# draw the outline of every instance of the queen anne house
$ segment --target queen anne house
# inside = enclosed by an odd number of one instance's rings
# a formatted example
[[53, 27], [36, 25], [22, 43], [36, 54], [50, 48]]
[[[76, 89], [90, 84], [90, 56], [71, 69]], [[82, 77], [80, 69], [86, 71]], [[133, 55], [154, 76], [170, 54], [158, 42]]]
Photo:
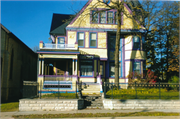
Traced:
[[[39, 70], [38, 83], [43, 84], [42, 91], [43, 92], [48, 94], [50, 90], [56, 92], [57, 90], [57, 83], [59, 83], [61, 92], [75, 92], [75, 82], [80, 81], [89, 86], [88, 88], [83, 90], [83, 93], [102, 93], [102, 82], [114, 82], [115, 70], [114, 58], [116, 33], [117, 30], [116, 9], [104, 10], [107, 9], [101, 2], [101, 5], [97, 5], [98, 0], [89, 0], [76, 16], [61, 14], [53, 14], [51, 28], [50, 32], [52, 43], [44, 43], [42, 40], [39, 45], [40, 49], [37, 53], [39, 54]], [[135, 71], [141, 73], [142, 73], [145, 68], [145, 53], [143, 45], [144, 43], [144, 38], [145, 28], [139, 24], [138, 20], [127, 18], [125, 14], [122, 13], [122, 18], [121, 33], [119, 55], [119, 83], [123, 84], [120, 88], [126, 88], [128, 81], [127, 75], [131, 72]], [[124, 10], [128, 12], [129, 15], [132, 15], [131, 7], [124, 3]], [[134, 6], [141, 3], [137, 2], [130, 1]], [[106, 1], [102, 0], [112, 6], [111, 0]], [[102, 12], [96, 12], [101, 10], [104, 9]], [[96, 5], [96, 8], [92, 8]]]

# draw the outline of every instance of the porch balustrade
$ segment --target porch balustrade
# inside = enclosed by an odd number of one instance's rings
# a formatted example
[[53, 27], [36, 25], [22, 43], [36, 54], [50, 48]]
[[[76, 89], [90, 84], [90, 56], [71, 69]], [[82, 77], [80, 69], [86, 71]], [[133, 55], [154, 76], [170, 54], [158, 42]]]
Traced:
[[44, 77], [44, 81], [72, 81], [72, 79], [76, 76], [72, 76], [60, 75], [45, 75]]
[[75, 44], [57, 44], [45, 43], [42, 48], [39, 49], [66, 49], [77, 50], [77, 47], [75, 47]]

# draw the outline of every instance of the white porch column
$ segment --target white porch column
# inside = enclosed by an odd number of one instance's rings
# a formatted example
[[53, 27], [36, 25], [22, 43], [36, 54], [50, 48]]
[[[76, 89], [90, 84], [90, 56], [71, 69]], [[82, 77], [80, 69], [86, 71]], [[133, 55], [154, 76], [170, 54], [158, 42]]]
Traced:
[[42, 59], [42, 67], [41, 72], [42, 70], [42, 75], [44, 75], [44, 59]]
[[73, 58], [72, 65], [72, 75], [74, 75], [74, 60]]
[[77, 75], [77, 58], [75, 61], [75, 75]]
[[41, 59], [39, 59], [39, 76], [41, 73]]

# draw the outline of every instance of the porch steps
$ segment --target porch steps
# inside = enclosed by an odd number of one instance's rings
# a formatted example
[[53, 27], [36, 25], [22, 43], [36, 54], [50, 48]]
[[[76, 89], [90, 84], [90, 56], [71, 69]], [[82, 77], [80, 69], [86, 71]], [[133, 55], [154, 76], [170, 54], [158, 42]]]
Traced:
[[84, 98], [85, 102], [85, 107], [88, 109], [103, 109], [103, 105], [102, 101], [101, 96], [85, 96], [85, 100]]
[[81, 87], [83, 87], [82, 94], [88, 95], [89, 94], [100, 94], [100, 87], [99, 83], [89, 82], [87, 83], [82, 83], [85, 84]]

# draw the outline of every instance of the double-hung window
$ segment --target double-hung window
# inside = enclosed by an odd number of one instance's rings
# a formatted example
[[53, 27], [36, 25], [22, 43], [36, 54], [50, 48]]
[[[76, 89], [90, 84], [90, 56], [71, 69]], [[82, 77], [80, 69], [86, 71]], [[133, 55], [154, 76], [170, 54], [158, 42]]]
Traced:
[[58, 40], [58, 44], [65, 44], [65, 38], [63, 37], [59, 37]]
[[107, 13], [108, 17], [107, 22], [108, 20], [108, 24], [113, 24], [113, 12], [109, 11]]
[[90, 33], [90, 47], [97, 47], [97, 43], [96, 45], [97, 41], [97, 33]]
[[60, 44], [56, 47], [60, 48], [64, 48], [65, 47], [64, 43], [65, 45], [65, 38], [63, 37], [59, 37], [58, 40], [58, 44]]
[[139, 74], [141, 73], [140, 68], [140, 62], [134, 62], [134, 69], [133, 67], [134, 70], [133, 71]]
[[92, 23], [98, 23], [98, 13], [96, 11], [92, 11]]
[[82, 32], [78, 32], [77, 34], [78, 46], [80, 47], [84, 47], [84, 33]]
[[100, 23], [106, 23], [106, 12], [104, 11], [102, 12], [100, 12]]
[[93, 76], [93, 61], [91, 60], [81, 60], [80, 62], [81, 76]]
[[140, 38], [138, 36], [134, 36], [133, 39], [133, 49], [137, 50], [138, 49], [140, 48]]
[[[115, 77], [115, 63], [114, 62], [110, 62], [110, 77]], [[119, 77], [121, 77], [121, 62], [119, 62]]]

